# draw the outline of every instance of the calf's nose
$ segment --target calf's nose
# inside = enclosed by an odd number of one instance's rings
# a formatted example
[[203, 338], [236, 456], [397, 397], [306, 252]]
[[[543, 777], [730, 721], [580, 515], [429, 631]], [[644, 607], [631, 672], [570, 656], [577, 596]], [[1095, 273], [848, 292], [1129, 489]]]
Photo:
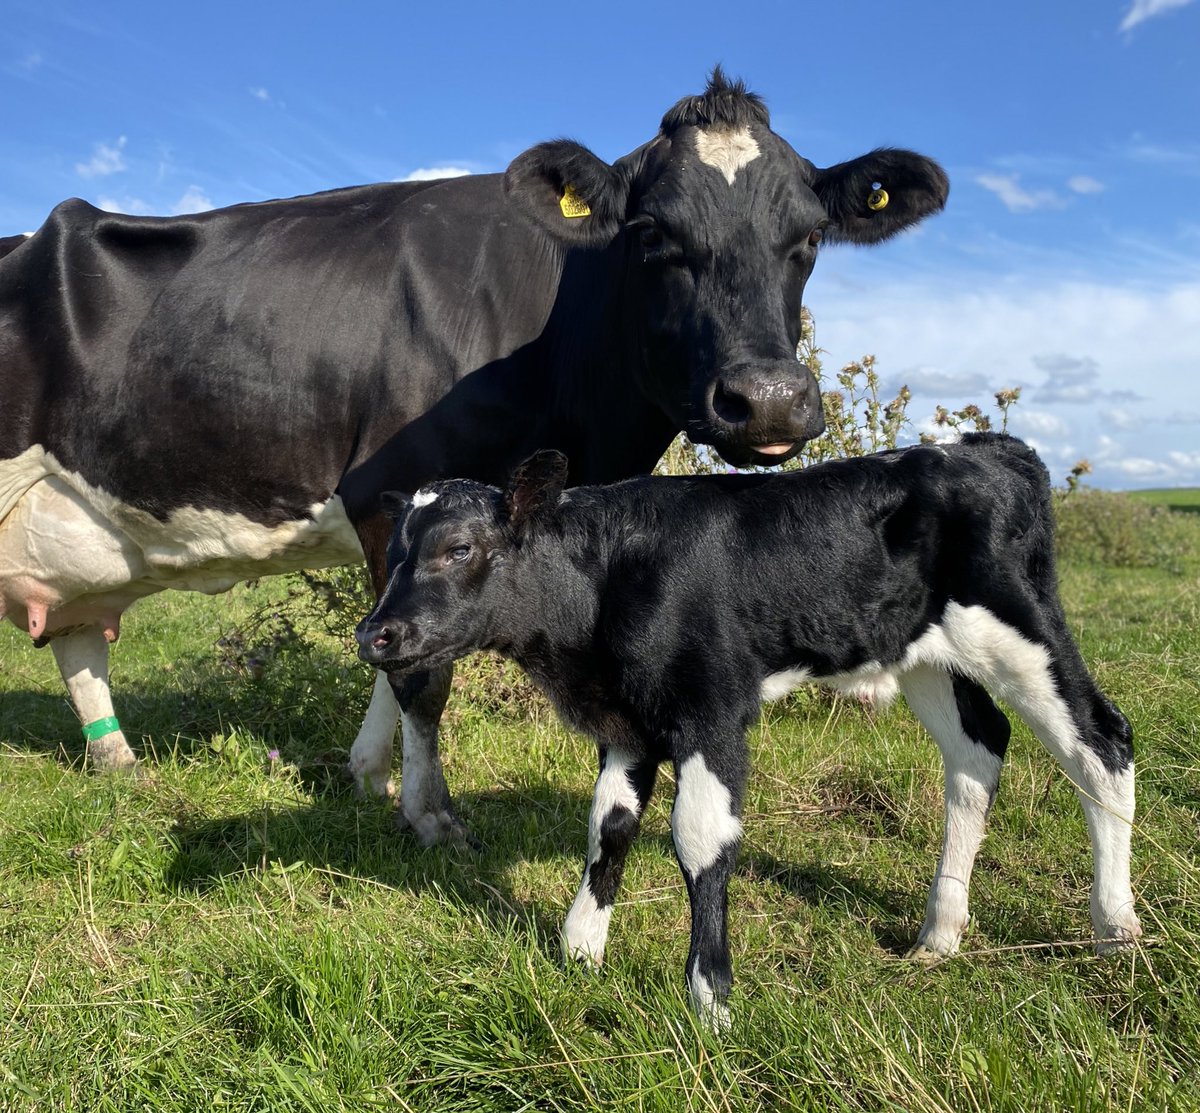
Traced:
[[368, 662], [376, 663], [387, 659], [391, 648], [403, 642], [410, 624], [399, 620], [391, 619], [376, 620], [371, 615], [360, 622], [355, 632], [359, 647], [358, 654], [361, 659]]

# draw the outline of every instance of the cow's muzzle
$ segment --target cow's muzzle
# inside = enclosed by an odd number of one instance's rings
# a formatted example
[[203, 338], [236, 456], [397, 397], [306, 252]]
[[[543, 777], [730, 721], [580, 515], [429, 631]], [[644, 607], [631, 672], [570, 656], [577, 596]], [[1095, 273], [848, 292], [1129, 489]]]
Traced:
[[820, 392], [814, 375], [805, 364], [790, 359], [760, 361], [729, 366], [708, 384], [704, 401], [705, 418], [693, 438], [713, 445], [727, 461], [738, 466], [752, 464], [775, 465], [791, 458], [808, 442], [824, 433], [825, 423]]

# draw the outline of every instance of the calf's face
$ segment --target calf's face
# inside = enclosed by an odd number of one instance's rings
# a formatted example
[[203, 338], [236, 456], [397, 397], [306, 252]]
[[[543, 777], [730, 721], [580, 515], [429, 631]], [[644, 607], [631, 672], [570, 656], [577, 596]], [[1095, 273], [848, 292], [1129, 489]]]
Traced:
[[516, 558], [531, 517], [558, 500], [567, 479], [567, 460], [558, 452], [542, 452], [518, 467], [505, 492], [473, 481], [449, 480], [424, 487], [411, 498], [394, 492], [383, 499], [396, 522], [388, 553], [388, 582], [374, 609], [356, 628], [360, 659], [389, 671], [410, 672], [441, 666], [489, 644], [495, 633], [496, 609], [507, 599], [503, 570]]

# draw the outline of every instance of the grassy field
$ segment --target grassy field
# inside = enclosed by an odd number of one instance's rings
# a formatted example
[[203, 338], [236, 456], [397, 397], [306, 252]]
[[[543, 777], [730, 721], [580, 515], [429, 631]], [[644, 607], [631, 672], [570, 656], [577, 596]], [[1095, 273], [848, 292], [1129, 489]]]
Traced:
[[593, 774], [593, 748], [522, 690], [459, 686], [446, 720], [444, 746], [451, 786], [484, 851], [424, 850], [393, 828], [385, 805], [356, 800], [336, 776], [366, 700], [369, 678], [336, 637], [314, 636], [309, 650], [264, 641], [262, 667], [244, 664], [259, 629], [249, 616], [280, 599], [285, 580], [215, 598], [163, 595], [131, 611], [113, 661], [119, 715], [146, 758], [141, 779], [93, 777], [82, 769], [78, 730], [48, 651], [34, 652], [11, 626], [0, 632], [0, 1109], [7, 1110], [693, 1110], [1200, 1110], [1200, 518], [1179, 514], [1194, 532], [1191, 556], [1171, 570], [1067, 564], [1065, 606], [1095, 674], [1134, 722], [1139, 756], [1139, 820], [1134, 842], [1135, 889], [1150, 943], [1121, 959], [1097, 960], [1087, 947], [1090, 862], [1082, 813], [1064, 777], [1022, 727], [1017, 731], [973, 887], [975, 920], [960, 956], [927, 970], [901, 960], [919, 925], [940, 842], [940, 768], [935, 749], [901, 704], [881, 713], [810, 693], [769, 709], [752, 742], [756, 762], [745, 814], [746, 841], [731, 892], [735, 1025], [722, 1040], [696, 1030], [681, 985], [688, 907], [669, 840], [670, 783], [665, 778], [630, 861], [604, 974], [591, 977], [560, 963], [556, 931], [578, 884]]
[[1195, 513], [1200, 511], [1200, 488], [1164, 488], [1160, 489], [1145, 489], [1129, 493], [1132, 498], [1155, 505], [1165, 506], [1171, 509]]

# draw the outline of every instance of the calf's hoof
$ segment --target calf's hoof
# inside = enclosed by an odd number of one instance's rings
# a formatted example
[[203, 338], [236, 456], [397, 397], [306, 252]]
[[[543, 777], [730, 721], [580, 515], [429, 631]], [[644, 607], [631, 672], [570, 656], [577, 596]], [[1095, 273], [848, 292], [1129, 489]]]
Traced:
[[1142, 936], [1142, 930], [1139, 923], [1135, 919], [1132, 924], [1119, 926], [1113, 925], [1101, 936], [1097, 938], [1094, 944], [1095, 952], [1098, 956], [1105, 956], [1116, 955], [1136, 949]]
[[397, 794], [395, 782], [386, 773], [379, 775], [372, 775], [361, 770], [356, 770], [352, 764], [348, 764], [343, 767], [343, 775], [353, 786], [356, 797], [363, 800], [376, 799], [394, 799]]
[[399, 830], [411, 829], [422, 846], [429, 847], [441, 845], [478, 852], [482, 849], [482, 844], [471, 833], [463, 822], [451, 808], [410, 815], [398, 809], [396, 821]]
[[919, 941], [907, 951], [904, 957], [906, 961], [910, 961], [929, 966], [933, 965], [949, 957], [954, 951], [940, 950]]

